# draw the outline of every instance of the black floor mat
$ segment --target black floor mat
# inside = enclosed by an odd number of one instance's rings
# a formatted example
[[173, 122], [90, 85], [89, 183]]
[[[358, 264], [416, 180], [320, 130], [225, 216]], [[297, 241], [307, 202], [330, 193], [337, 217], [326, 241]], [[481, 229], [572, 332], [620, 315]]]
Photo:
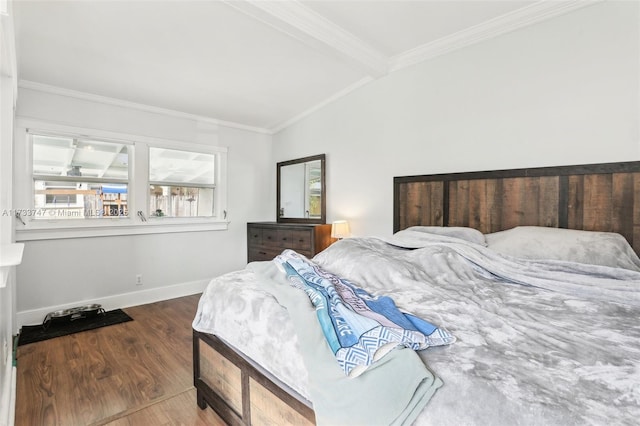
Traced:
[[62, 323], [52, 323], [46, 328], [41, 325], [31, 326], [22, 326], [19, 336], [18, 342], [18, 346], [30, 343], [38, 342], [52, 338], [58, 337], [111, 325], [113, 325], [134, 320], [121, 309], [109, 311], [92, 317], [79, 319]]

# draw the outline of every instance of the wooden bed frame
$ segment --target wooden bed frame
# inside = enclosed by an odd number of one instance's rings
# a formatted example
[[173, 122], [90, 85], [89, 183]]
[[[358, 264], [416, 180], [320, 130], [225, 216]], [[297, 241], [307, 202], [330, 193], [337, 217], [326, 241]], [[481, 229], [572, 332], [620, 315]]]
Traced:
[[216, 336], [193, 330], [193, 341], [194, 386], [197, 390], [197, 404], [202, 409], [206, 409], [207, 405], [211, 406], [228, 425], [315, 425], [315, 415], [310, 403], [249, 358], [240, 353]]
[[[413, 226], [462, 226], [475, 228], [484, 233], [496, 232], [521, 225], [554, 227], [595, 231], [617, 232], [627, 239], [636, 252], [640, 255], [640, 161], [628, 162], [428, 175], [394, 177], [394, 232]], [[194, 384], [197, 390], [197, 405], [204, 410], [209, 405], [230, 425], [303, 425], [316, 423], [311, 404], [255, 363], [226, 344], [216, 336], [193, 331]]]
[[522, 225], [554, 227], [595, 231], [616, 232], [624, 236], [634, 248], [640, 254], [640, 161], [629, 162], [506, 170], [399, 177], [394, 178], [394, 232], [416, 225], [459, 226], [472, 227], [484, 233], [495, 232]]

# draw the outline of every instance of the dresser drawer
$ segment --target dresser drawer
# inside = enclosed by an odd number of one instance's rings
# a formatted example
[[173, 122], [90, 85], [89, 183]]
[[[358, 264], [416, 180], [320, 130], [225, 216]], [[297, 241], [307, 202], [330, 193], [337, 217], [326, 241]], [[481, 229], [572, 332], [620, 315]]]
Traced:
[[279, 247], [287, 248], [291, 248], [291, 230], [285, 229], [278, 229], [277, 234], [277, 240]]
[[275, 248], [268, 248], [263, 246], [261, 247], [250, 247], [248, 251], [249, 261], [266, 261], [274, 259], [277, 256], [282, 253], [282, 250]]
[[309, 258], [313, 256], [331, 244], [330, 231], [330, 225], [322, 224], [284, 224], [269, 222], [247, 223], [247, 246], [248, 262], [270, 260], [286, 249], [291, 249]]
[[284, 248], [290, 248], [296, 250], [301, 250], [308, 249], [312, 246], [313, 238], [313, 234], [312, 230], [278, 230], [278, 241], [280, 245]]
[[292, 230], [290, 239], [291, 241], [291, 248], [295, 250], [300, 250], [309, 249], [312, 244], [312, 232], [307, 230]]
[[279, 247], [280, 245], [278, 241], [278, 229], [264, 228], [262, 231], [262, 245], [269, 247]]
[[262, 245], [263, 235], [263, 229], [258, 227], [251, 227], [247, 229], [249, 230], [247, 235], [248, 243], [251, 246], [255, 246]]
[[[271, 260], [282, 253], [286, 249], [274, 248], [267, 248], [263, 246], [261, 247], [250, 247], [248, 251], [249, 261], [266, 261]], [[311, 251], [307, 249], [300, 249], [295, 251], [308, 258], [314, 257]]]

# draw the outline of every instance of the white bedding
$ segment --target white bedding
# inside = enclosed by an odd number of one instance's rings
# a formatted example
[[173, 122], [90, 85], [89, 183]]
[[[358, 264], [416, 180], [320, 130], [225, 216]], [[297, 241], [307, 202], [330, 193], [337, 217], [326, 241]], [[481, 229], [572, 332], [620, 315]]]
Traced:
[[[558, 261], [533, 261], [502, 256], [480, 244], [414, 231], [404, 231], [393, 237], [393, 245], [376, 238], [344, 239], [313, 258], [323, 268], [349, 279], [371, 293], [391, 295], [399, 307], [445, 328], [458, 339], [453, 345], [420, 351], [422, 360], [444, 383], [418, 418], [415, 424], [488, 425], [534, 425], [637, 424], [640, 410], [640, 273], [628, 270]], [[203, 295], [193, 325], [196, 330], [216, 334], [262, 365], [305, 397], [310, 398], [309, 376], [301, 356], [297, 337], [287, 313], [265, 289], [252, 271], [242, 270], [213, 279]], [[352, 418], [343, 424], [357, 424]], [[421, 248], [410, 250], [400, 246]]]

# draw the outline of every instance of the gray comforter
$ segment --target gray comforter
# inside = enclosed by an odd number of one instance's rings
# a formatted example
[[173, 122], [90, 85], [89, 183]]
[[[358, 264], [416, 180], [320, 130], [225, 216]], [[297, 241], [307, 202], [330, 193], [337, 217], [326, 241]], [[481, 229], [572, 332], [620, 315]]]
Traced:
[[[460, 240], [404, 231], [387, 241], [375, 238], [344, 239], [313, 258], [323, 268], [349, 279], [372, 294], [392, 295], [398, 307], [449, 330], [458, 340], [450, 346], [431, 348], [420, 352], [421, 359], [444, 383], [417, 419], [415, 424], [498, 425], [637, 424], [640, 412], [640, 273], [626, 270], [564, 262], [527, 261], [500, 255], [482, 246]], [[218, 335], [266, 367], [285, 382], [309, 398], [309, 375], [300, 355], [299, 342], [287, 313], [250, 271], [239, 271], [213, 280], [202, 298], [193, 328]], [[353, 424], [346, 418], [344, 424]]]

